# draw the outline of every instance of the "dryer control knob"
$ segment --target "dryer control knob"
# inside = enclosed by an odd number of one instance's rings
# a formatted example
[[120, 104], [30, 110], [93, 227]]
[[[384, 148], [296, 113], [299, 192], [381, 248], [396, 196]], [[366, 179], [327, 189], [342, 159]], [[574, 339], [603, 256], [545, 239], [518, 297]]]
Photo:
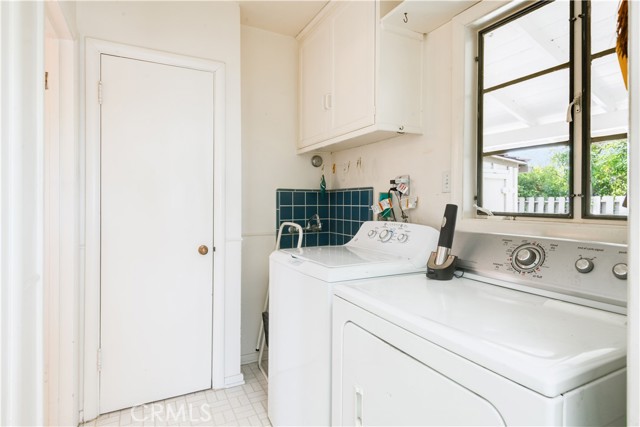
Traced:
[[536, 244], [526, 243], [516, 248], [512, 255], [512, 265], [517, 272], [520, 273], [532, 272], [538, 269], [543, 264], [545, 256], [543, 248]]
[[612, 271], [615, 277], [622, 280], [626, 280], [627, 278], [627, 272], [628, 268], [626, 263], [617, 263], [612, 269]]
[[408, 235], [403, 233], [401, 234], [399, 234], [397, 238], [398, 242], [403, 243], [407, 242], [408, 238]]
[[536, 254], [531, 248], [525, 248], [518, 251], [515, 256], [517, 264], [522, 267], [529, 267], [535, 264], [537, 258]]
[[578, 272], [583, 273], [588, 273], [593, 270], [594, 266], [594, 264], [592, 260], [584, 258], [579, 258], [575, 263], [575, 267]]
[[392, 238], [393, 232], [387, 229], [386, 229], [381, 232], [379, 237], [381, 242], [386, 242], [390, 240]]
[[377, 231], [372, 229], [368, 233], [368, 237], [370, 238], [374, 238], [377, 233]]

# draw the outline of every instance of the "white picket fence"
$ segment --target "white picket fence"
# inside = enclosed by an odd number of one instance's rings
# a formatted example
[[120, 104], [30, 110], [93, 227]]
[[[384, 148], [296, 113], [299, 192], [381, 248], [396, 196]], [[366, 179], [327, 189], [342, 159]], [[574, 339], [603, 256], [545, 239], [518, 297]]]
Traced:
[[[518, 212], [527, 213], [562, 214], [568, 212], [569, 202], [569, 197], [518, 197]], [[591, 196], [591, 214], [598, 215], [627, 215], [628, 209], [622, 206], [625, 196]]]

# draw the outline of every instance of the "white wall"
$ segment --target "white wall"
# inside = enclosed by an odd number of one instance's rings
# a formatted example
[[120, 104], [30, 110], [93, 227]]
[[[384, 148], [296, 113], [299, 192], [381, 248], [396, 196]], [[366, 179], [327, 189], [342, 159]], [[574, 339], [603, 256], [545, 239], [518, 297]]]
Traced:
[[630, 202], [629, 219], [629, 243], [628, 318], [628, 349], [627, 360], [628, 364], [627, 387], [627, 424], [634, 426], [640, 425], [640, 171], [640, 119], [638, 113], [640, 109], [640, 46], [640, 4], [636, 2], [629, 2], [629, 84], [630, 106], [629, 151], [629, 198]]
[[[224, 363], [214, 363], [214, 387], [221, 387], [242, 381], [240, 366], [240, 316], [241, 196], [238, 190], [241, 184], [240, 71], [240, 15], [238, 2], [169, 2], [159, 1], [123, 2], [119, 1], [105, 2], [86, 1], [76, 3], [76, 22], [80, 43], [80, 51], [83, 56], [85, 36], [98, 39], [183, 55], [218, 61], [225, 63], [225, 75], [226, 107], [224, 111], [226, 136], [224, 161], [226, 166], [226, 175], [224, 180], [225, 196], [225, 246], [216, 248], [224, 259], [220, 267], [224, 267], [224, 304], [214, 301], [214, 306], [224, 306], [224, 345], [214, 345], [214, 354], [219, 351], [224, 352]], [[220, 383], [215, 379], [220, 376], [224, 379]], [[219, 317], [220, 311], [216, 310], [215, 316]]]
[[0, 2], [0, 132], [0, 250], [0, 425], [43, 425], [44, 348], [43, 287], [44, 194], [43, 189], [44, 137], [44, 99], [44, 5], [40, 2]]
[[[242, 352], [243, 362], [248, 362], [256, 359], [255, 345], [268, 281], [268, 257], [275, 245], [275, 189], [280, 188], [318, 188], [320, 179], [320, 170], [310, 164], [311, 154], [296, 156], [297, 116], [297, 43], [294, 38], [250, 27], [242, 26], [242, 138], [243, 148], [242, 163], [243, 177], [242, 184], [243, 242], [242, 265]], [[330, 156], [324, 155], [326, 162]]]
[[451, 194], [442, 192], [442, 173], [451, 170], [451, 104], [450, 100], [451, 84], [451, 25], [447, 24], [426, 36], [424, 47], [423, 113], [424, 135], [404, 135], [374, 144], [333, 153], [333, 160], [336, 165], [336, 174], [332, 175], [331, 188], [340, 188], [374, 186], [374, 197], [378, 198], [378, 192], [386, 192], [390, 186], [389, 181], [399, 175], [409, 174], [411, 179], [411, 195], [418, 195], [418, 208], [407, 211], [411, 222], [425, 224], [439, 228], [445, 205], [451, 201]]
[[76, 1], [56, 1], [57, 4], [65, 19], [68, 29], [73, 37], [76, 33]]

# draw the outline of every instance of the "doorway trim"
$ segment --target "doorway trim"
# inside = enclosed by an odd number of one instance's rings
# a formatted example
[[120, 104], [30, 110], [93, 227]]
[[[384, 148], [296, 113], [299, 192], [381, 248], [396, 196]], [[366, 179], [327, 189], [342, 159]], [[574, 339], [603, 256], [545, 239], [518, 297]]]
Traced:
[[[225, 143], [226, 139], [225, 116], [226, 103], [225, 92], [225, 63], [169, 53], [94, 39], [87, 38], [85, 48], [85, 111], [86, 159], [85, 242], [86, 246], [85, 265], [84, 311], [83, 402], [82, 420], [91, 420], [99, 415], [99, 392], [98, 351], [100, 344], [100, 169], [100, 109], [99, 100], [100, 56], [106, 54], [211, 72], [214, 80], [214, 239], [213, 305], [212, 334], [212, 387], [219, 388], [233, 385], [225, 375], [225, 245], [226, 241], [225, 218]], [[241, 376], [237, 382], [243, 383]]]
[[72, 30], [67, 23], [59, 2], [51, 1], [44, 4], [45, 20], [45, 70], [48, 74], [48, 84], [49, 96], [54, 95], [50, 101], [45, 103], [45, 115], [44, 134], [49, 136], [45, 138], [43, 166], [44, 202], [44, 303], [45, 328], [44, 361], [45, 370], [44, 393], [44, 425], [78, 425], [78, 339], [79, 309], [78, 305], [79, 229], [79, 183], [78, 172], [77, 103], [76, 41]]

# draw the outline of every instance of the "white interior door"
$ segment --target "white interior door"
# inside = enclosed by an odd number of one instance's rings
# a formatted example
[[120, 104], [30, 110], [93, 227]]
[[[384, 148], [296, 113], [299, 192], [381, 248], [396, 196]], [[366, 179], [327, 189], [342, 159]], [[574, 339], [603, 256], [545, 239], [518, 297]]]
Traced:
[[[211, 387], [213, 258], [213, 119], [214, 84], [213, 73], [102, 54], [101, 59], [101, 331], [100, 414]], [[201, 244], [209, 248], [207, 254], [199, 254]]]

